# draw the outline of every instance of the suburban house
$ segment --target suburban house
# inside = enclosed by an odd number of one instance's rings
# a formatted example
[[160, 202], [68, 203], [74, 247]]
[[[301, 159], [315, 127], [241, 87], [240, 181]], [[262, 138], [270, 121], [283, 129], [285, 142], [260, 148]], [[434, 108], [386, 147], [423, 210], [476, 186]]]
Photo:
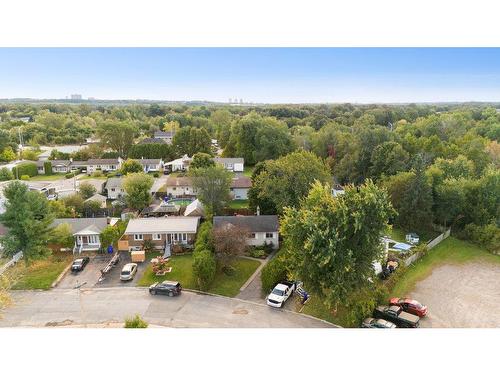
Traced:
[[104, 196], [100, 194], [97, 193], [84, 201], [87, 202], [94, 201], [99, 203], [100, 204], [100, 208], [106, 208], [106, 204], [107, 198]]
[[112, 177], [107, 179], [105, 190], [107, 191], [107, 195], [108, 199], [115, 200], [120, 198], [124, 196], [125, 192], [122, 185], [123, 183], [123, 177]]
[[140, 163], [143, 168], [144, 173], [153, 172], [158, 172], [162, 169], [163, 165], [163, 163], [161, 159], [147, 159], [141, 158], [143, 159], [133, 159], [136, 161]]
[[168, 144], [172, 144], [173, 138], [175, 133], [174, 132], [156, 131], [155, 130], [154, 137], [156, 139], [160, 139], [167, 143]]
[[164, 164], [171, 172], [182, 171], [187, 171], [192, 160], [192, 158], [191, 158], [186, 155], [185, 155], [180, 158], [169, 162]]
[[279, 223], [277, 215], [257, 215], [255, 216], [214, 216], [213, 221], [213, 225], [214, 229], [220, 228], [226, 226], [237, 226], [246, 228], [250, 233], [246, 243], [250, 246], [261, 246], [267, 244], [271, 244], [273, 248], [279, 248]]
[[94, 251], [99, 250], [101, 246], [100, 235], [102, 232], [110, 223], [108, 218], [64, 218], [60, 219], [55, 219], [51, 226], [53, 229], [62, 224], [67, 224], [70, 226], [72, 234], [75, 240], [73, 251], [79, 253], [83, 251]]
[[100, 170], [104, 172], [108, 172], [115, 171], [119, 170], [121, 166], [122, 161], [121, 157], [116, 159], [90, 159], [85, 162], [84, 167], [86, 167], [86, 171], [88, 175], [89, 175], [98, 170]]
[[197, 193], [195, 189], [193, 188], [191, 180], [189, 177], [177, 177], [169, 176], [165, 185], [166, 187], [166, 191], [167, 195], [170, 195], [174, 197], [195, 196]]
[[127, 251], [137, 250], [141, 250], [146, 240], [152, 241], [153, 245], [156, 249], [165, 249], [166, 255], [170, 255], [170, 247], [173, 245], [190, 245], [194, 244], [195, 239], [199, 223], [199, 217], [169, 216], [171, 217], [153, 218], [146, 218], [130, 219], [123, 235], [118, 242], [118, 249]]
[[45, 162], [50, 162], [52, 167], [52, 172], [55, 173], [67, 173], [71, 171], [71, 160], [47, 160], [45, 161], [38, 161], [36, 162], [38, 174], [45, 174], [45, 168], [44, 166]]
[[227, 158], [215, 157], [213, 159], [216, 164], [220, 164], [221, 165], [226, 169], [233, 172], [243, 172], [244, 170], [244, 159], [242, 158]]
[[230, 190], [233, 200], [248, 200], [248, 192], [252, 185], [251, 178], [244, 176], [239, 176], [234, 178], [233, 178], [231, 183]]

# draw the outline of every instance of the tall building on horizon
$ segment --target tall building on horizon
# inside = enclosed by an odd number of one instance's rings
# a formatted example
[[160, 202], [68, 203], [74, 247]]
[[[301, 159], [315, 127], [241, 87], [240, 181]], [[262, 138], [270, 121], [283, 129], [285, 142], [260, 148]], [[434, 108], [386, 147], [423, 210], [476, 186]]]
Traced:
[[70, 99], [73, 100], [80, 100], [82, 99], [82, 95], [80, 94], [71, 94]]

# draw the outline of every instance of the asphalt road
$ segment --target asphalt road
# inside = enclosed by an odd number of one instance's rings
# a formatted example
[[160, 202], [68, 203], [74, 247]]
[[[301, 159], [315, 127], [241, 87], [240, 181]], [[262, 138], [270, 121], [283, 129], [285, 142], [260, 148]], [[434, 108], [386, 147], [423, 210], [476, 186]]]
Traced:
[[16, 291], [11, 293], [15, 304], [1, 312], [0, 327], [39, 327], [62, 326], [109, 326], [122, 324], [125, 318], [138, 314], [152, 325], [171, 327], [216, 328], [330, 328], [334, 326], [326, 322], [304, 315], [284, 310], [277, 310], [264, 305], [233, 298], [205, 295], [184, 291], [181, 296], [172, 298], [164, 296], [150, 296], [147, 289], [130, 287], [128, 288], [98, 288], [78, 290], [72, 289], [54, 289], [47, 291]]

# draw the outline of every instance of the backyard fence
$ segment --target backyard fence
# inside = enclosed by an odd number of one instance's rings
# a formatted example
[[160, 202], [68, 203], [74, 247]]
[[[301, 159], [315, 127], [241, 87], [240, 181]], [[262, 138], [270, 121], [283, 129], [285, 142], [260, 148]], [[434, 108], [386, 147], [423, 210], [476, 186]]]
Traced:
[[[425, 245], [424, 245], [428, 251], [437, 245], [445, 239], [449, 237], [451, 229], [451, 227], [432, 240]], [[418, 252], [405, 259], [405, 265], [408, 266], [410, 265], [420, 258], [425, 253], [423, 252]]]
[[5, 264], [1, 267], [0, 268], [0, 275], [1, 275], [10, 267], [18, 262], [23, 256], [23, 252], [21, 251], [20, 251], [19, 252], [13, 255], [12, 259]]

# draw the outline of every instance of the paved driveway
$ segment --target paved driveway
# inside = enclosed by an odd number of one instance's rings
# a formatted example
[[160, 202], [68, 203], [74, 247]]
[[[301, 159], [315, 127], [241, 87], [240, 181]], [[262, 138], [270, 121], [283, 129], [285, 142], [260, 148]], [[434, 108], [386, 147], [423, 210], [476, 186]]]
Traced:
[[138, 314], [150, 324], [169, 327], [224, 328], [332, 328], [331, 324], [308, 316], [287, 311], [273, 309], [263, 305], [237, 299], [184, 292], [179, 297], [151, 296], [145, 288], [99, 288], [79, 290], [69, 289], [55, 289], [48, 291], [16, 291], [12, 293], [14, 305], [1, 312], [0, 327], [36, 327], [76, 325], [75, 326], [111, 325], [115, 323], [121, 324], [126, 317]]

